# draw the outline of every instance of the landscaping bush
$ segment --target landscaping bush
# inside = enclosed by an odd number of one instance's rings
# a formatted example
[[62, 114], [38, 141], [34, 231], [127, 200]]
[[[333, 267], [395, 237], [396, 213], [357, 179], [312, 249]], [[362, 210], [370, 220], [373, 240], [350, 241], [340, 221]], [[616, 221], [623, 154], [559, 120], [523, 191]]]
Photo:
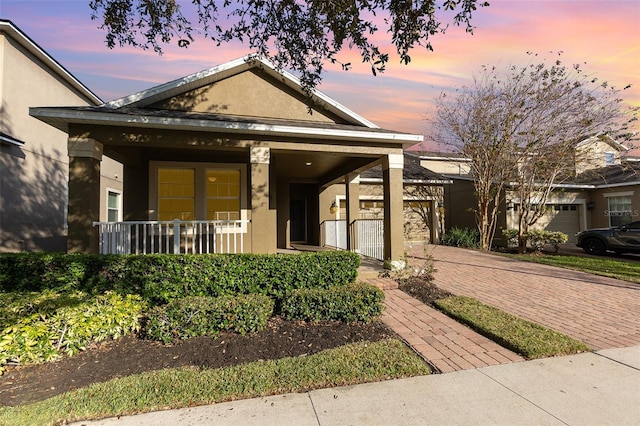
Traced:
[[0, 255], [0, 291], [40, 291], [44, 289], [79, 290], [98, 293], [111, 290], [124, 294], [139, 294], [152, 305], [164, 304], [172, 300], [189, 296], [212, 296], [259, 293], [280, 299], [295, 289], [319, 287], [326, 288], [355, 281], [360, 261], [359, 255], [348, 251], [328, 251], [314, 253], [266, 255], [246, 254], [197, 255], [108, 255], [17, 253]]
[[139, 330], [139, 317], [145, 306], [140, 297], [135, 295], [123, 296], [110, 292], [95, 298], [81, 292], [65, 295], [51, 291], [46, 291], [41, 294], [36, 293], [26, 294], [5, 294], [0, 305], [0, 318], [2, 329], [2, 336], [0, 340], [0, 373], [7, 362], [22, 364], [44, 362], [56, 359], [63, 353], [73, 355], [82, 350], [91, 342], [98, 342], [111, 338], [116, 339], [123, 335]]
[[478, 229], [460, 228], [454, 227], [445, 232], [441, 238], [441, 245], [469, 248], [478, 248], [480, 239]]
[[351, 322], [355, 321], [368, 322], [382, 314], [384, 297], [383, 291], [374, 286], [363, 283], [356, 283], [350, 285], [325, 289], [300, 289], [293, 292], [282, 301], [282, 314], [285, 319], [292, 320], [337, 320], [345, 322]]
[[[559, 245], [566, 243], [568, 240], [568, 236], [561, 232], [555, 232], [543, 230], [530, 230], [522, 235], [523, 240], [526, 242], [527, 246], [536, 251], [541, 251], [545, 245], [551, 245], [556, 253], [559, 249]], [[518, 231], [514, 229], [507, 230], [503, 230], [502, 233], [509, 246], [513, 247], [518, 245]]]
[[156, 307], [149, 312], [145, 329], [147, 338], [169, 343], [175, 339], [186, 339], [199, 336], [207, 336], [214, 337], [224, 330], [231, 330], [242, 334], [263, 330], [273, 313], [274, 301], [267, 296], [255, 294], [252, 295], [224, 296], [215, 298], [200, 296], [193, 296], [175, 300], [165, 305]]

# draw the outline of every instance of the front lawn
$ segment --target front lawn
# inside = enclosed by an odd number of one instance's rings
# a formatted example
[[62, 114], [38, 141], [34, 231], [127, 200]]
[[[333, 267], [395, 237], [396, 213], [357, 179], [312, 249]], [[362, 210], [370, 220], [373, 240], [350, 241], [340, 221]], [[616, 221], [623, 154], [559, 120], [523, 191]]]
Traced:
[[598, 275], [614, 278], [634, 283], [640, 283], [640, 263], [631, 262], [603, 257], [569, 256], [570, 255], [529, 255], [525, 254], [519, 255], [514, 254], [506, 256], [516, 259], [526, 261], [534, 262], [576, 270]]
[[203, 369], [192, 367], [155, 371], [112, 380], [73, 391], [36, 403], [14, 407], [0, 407], [0, 424], [8, 425], [59, 424], [70, 421], [127, 415], [164, 409], [187, 407], [226, 401], [293, 392], [302, 392], [315, 389], [429, 374], [429, 367], [398, 339], [388, 339], [377, 342], [362, 342], [343, 346], [305, 357], [294, 357], [258, 362], [218, 369]]

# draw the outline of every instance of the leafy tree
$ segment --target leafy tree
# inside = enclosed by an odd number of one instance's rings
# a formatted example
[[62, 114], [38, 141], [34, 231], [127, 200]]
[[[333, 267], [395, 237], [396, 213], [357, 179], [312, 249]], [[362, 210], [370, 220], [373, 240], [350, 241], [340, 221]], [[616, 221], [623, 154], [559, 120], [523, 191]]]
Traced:
[[575, 163], [590, 153], [577, 147], [580, 141], [597, 134], [607, 134], [626, 141], [631, 138], [630, 123], [636, 120], [637, 107], [626, 111], [620, 98], [620, 90], [585, 73], [580, 65], [565, 67], [558, 58], [535, 63], [537, 56], [530, 53], [532, 61], [524, 67], [510, 66], [506, 70], [485, 66], [471, 86], [459, 89], [451, 96], [444, 94], [439, 97], [434, 128], [434, 139], [470, 159], [477, 199], [476, 218], [483, 250], [489, 250], [495, 233], [500, 206], [508, 186], [514, 192], [518, 202], [518, 237], [520, 249], [524, 250], [527, 241], [523, 236], [546, 212], [546, 201], [554, 186], [575, 176]]
[[487, 2], [479, 0], [446, 0], [438, 2], [434, 0], [252, 0], [192, 0], [192, 6], [183, 7], [175, 0], [91, 0], [92, 18], [101, 22], [101, 28], [107, 31], [106, 42], [109, 47], [129, 45], [162, 53], [162, 45], [175, 41], [182, 47], [187, 47], [199, 33], [219, 44], [235, 40], [247, 43], [249, 48], [257, 55], [268, 58], [280, 69], [287, 68], [300, 73], [303, 86], [308, 93], [318, 85], [325, 63], [339, 63], [346, 71], [352, 64], [339, 62], [338, 54], [345, 46], [356, 49], [374, 74], [384, 71], [390, 55], [381, 50], [374, 38], [380, 29], [386, 29], [403, 63], [408, 64], [411, 59], [409, 52], [415, 46], [422, 46], [432, 51], [431, 36], [447, 30], [440, 15], [449, 15], [454, 25], [464, 25], [467, 32], [472, 33], [471, 17], [478, 5], [489, 6]]

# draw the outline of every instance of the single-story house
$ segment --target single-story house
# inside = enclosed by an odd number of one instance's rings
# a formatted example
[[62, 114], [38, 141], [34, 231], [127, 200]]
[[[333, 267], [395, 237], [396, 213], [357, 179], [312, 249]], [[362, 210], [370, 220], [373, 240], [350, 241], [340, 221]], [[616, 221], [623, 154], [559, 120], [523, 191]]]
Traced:
[[[67, 247], [67, 207], [69, 164], [67, 149], [68, 135], [59, 129], [52, 127], [29, 115], [29, 107], [36, 105], [54, 105], [95, 106], [103, 103], [100, 99], [60, 64], [10, 21], [0, 19], [0, 252], [28, 250], [45, 251], [65, 251]], [[122, 165], [105, 156], [95, 182], [99, 187], [95, 193], [98, 216], [98, 220], [107, 220], [107, 204], [115, 206], [122, 191]]]
[[[403, 256], [403, 201], [402, 192], [403, 148], [422, 142], [423, 136], [382, 129], [320, 92], [306, 96], [297, 78], [286, 72], [280, 72], [268, 61], [251, 55], [97, 106], [73, 107], [66, 106], [30, 108], [30, 115], [68, 134], [69, 178], [68, 250], [85, 252], [111, 251], [134, 252], [163, 249], [170, 252], [235, 251], [273, 253], [297, 240], [316, 245], [320, 243], [320, 223], [333, 217], [329, 210], [334, 197], [327, 189], [339, 182], [346, 187], [346, 214], [350, 221], [359, 218], [358, 175], [374, 166], [381, 166], [384, 208], [384, 258], [396, 261]], [[98, 178], [106, 155], [123, 163], [123, 195], [122, 220], [109, 224], [101, 223], [100, 205], [95, 201], [100, 191]]]

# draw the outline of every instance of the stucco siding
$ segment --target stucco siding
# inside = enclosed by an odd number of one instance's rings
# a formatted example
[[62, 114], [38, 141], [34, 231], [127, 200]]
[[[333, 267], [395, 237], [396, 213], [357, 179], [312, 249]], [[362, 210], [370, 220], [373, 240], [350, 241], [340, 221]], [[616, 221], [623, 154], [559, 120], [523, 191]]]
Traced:
[[152, 105], [151, 108], [158, 108], [205, 113], [217, 113], [248, 116], [321, 122], [337, 122], [336, 118], [324, 113], [320, 108], [313, 108], [313, 113], [309, 114], [308, 106], [300, 95], [282, 83], [262, 73], [258, 70], [253, 69], [227, 78], [212, 84]]
[[[0, 130], [25, 144], [19, 147], [3, 145], [0, 154], [0, 251], [38, 250], [62, 251], [66, 249], [69, 161], [67, 147], [68, 135], [29, 115], [29, 106], [90, 105], [89, 100], [15, 40], [2, 32], [0, 38]], [[112, 175], [119, 174], [121, 180], [122, 168], [113, 163], [109, 168]], [[118, 182], [111, 182], [111, 187], [118, 187]]]

